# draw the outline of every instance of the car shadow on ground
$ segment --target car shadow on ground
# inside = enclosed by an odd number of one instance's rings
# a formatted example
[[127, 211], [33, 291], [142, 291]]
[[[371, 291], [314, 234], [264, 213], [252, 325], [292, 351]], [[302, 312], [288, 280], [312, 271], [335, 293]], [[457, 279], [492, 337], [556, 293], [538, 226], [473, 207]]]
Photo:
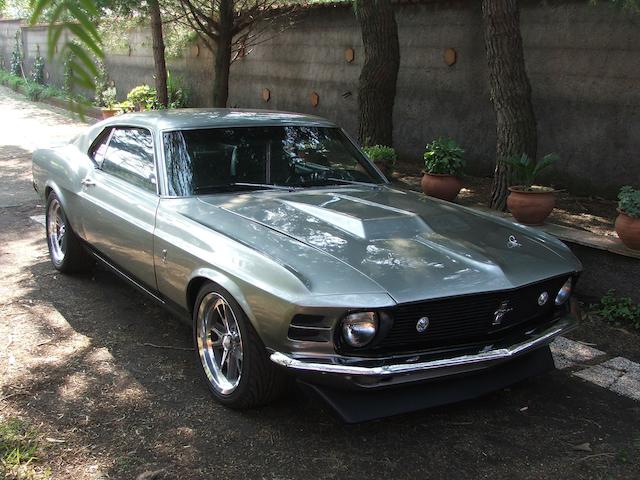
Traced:
[[[640, 440], [639, 411], [635, 403], [558, 371], [472, 401], [356, 425], [344, 425], [319, 404], [293, 388], [284, 399], [265, 407], [239, 413], [216, 404], [195, 370], [190, 329], [110, 273], [98, 267], [88, 274], [70, 276], [58, 274], [44, 255], [29, 267], [31, 274], [24, 282], [25, 295], [19, 302], [33, 301], [38, 324], [30, 349], [36, 361], [14, 383], [15, 392], [29, 392], [9, 399], [29, 415], [31, 423], [44, 425], [64, 438], [69, 445], [86, 445], [80, 449], [103, 466], [103, 472], [113, 478], [132, 478], [142, 472], [163, 469], [158, 478], [207, 478], [213, 474], [231, 478], [327, 478], [345, 476], [353, 478], [413, 478], [417, 476], [476, 478], [483, 475], [514, 476], [521, 478], [596, 477], [634, 478], [639, 467], [622, 459], [623, 452], [635, 452], [634, 442]], [[586, 442], [593, 446], [593, 455], [573, 448]], [[45, 243], [35, 236], [25, 241]]]

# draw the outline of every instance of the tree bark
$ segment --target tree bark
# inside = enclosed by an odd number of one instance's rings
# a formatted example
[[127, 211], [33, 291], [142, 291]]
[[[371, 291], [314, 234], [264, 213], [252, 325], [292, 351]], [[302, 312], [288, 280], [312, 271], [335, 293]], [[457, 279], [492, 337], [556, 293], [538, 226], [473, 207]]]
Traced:
[[535, 162], [537, 150], [537, 139], [536, 122], [531, 99], [531, 87], [526, 73], [519, 21], [518, 0], [482, 0], [482, 8], [486, 53], [488, 64], [490, 93], [496, 116], [496, 132], [497, 136], [496, 155], [496, 164], [489, 207], [500, 210], [505, 210], [510, 180], [510, 168], [503, 161], [515, 155], [526, 153]]
[[151, 21], [152, 44], [155, 72], [155, 84], [158, 100], [161, 106], [166, 108], [168, 104], [167, 75], [165, 56], [165, 46], [163, 36], [162, 22], [160, 8], [158, 0], [149, 0], [149, 6]]
[[216, 45], [214, 64], [213, 103], [213, 107], [223, 108], [227, 106], [229, 87], [229, 81], [232, 50], [234, 19], [234, 7], [233, 0], [219, 0], [219, 30]]
[[355, 4], [356, 12], [361, 28], [364, 50], [364, 62], [359, 79], [358, 103], [359, 111], [359, 140], [363, 146], [380, 145], [393, 146], [393, 111], [400, 58], [397, 24], [391, 0], [356, 0]]

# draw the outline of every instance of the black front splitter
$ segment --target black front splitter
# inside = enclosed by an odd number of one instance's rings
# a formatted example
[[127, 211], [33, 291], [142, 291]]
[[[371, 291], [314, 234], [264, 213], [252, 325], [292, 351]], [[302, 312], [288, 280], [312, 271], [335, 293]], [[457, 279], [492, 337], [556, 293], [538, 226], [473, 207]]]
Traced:
[[473, 372], [406, 386], [398, 386], [382, 389], [350, 390], [336, 388], [324, 385], [319, 385], [299, 380], [303, 389], [313, 395], [318, 396], [330, 406], [345, 423], [357, 423], [443, 405], [470, 399], [501, 389], [530, 377], [536, 376], [554, 369], [553, 359], [549, 347], [545, 346], [525, 355], [497, 366]]

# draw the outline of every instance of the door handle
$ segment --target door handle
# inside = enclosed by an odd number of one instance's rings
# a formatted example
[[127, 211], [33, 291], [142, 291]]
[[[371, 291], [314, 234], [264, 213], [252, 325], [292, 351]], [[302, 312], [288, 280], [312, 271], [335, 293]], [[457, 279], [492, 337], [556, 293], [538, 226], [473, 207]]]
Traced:
[[91, 186], [95, 186], [96, 184], [96, 182], [90, 178], [89, 177], [85, 177], [81, 182], [82, 185], [86, 187]]

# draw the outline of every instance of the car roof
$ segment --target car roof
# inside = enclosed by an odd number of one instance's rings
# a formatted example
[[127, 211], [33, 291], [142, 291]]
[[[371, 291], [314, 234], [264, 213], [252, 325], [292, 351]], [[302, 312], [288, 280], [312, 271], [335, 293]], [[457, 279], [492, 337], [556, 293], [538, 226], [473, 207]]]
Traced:
[[225, 127], [272, 126], [285, 125], [331, 127], [336, 127], [333, 123], [321, 117], [303, 114], [268, 110], [246, 109], [194, 109], [181, 109], [159, 110], [131, 113], [117, 116], [100, 123], [104, 126], [119, 125], [134, 125], [163, 130]]

